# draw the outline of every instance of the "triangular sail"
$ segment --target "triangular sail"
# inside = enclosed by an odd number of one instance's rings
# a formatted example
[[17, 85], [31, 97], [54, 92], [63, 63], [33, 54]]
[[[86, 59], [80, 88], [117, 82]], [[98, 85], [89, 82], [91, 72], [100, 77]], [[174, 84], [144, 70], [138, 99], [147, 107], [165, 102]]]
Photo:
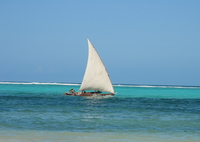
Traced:
[[89, 39], [88, 40], [88, 44], [89, 52], [87, 65], [85, 73], [80, 89], [81, 91], [86, 90], [96, 90], [113, 93], [114, 95], [114, 90], [108, 74], [106, 69], [101, 59], [95, 49], [91, 43]]

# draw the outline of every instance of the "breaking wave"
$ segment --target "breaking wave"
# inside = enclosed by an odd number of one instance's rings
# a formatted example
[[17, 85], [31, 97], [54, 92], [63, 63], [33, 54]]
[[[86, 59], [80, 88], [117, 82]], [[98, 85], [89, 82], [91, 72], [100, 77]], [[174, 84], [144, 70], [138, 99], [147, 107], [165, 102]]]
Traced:
[[81, 84], [77, 83], [48, 83], [34, 82], [0, 82], [0, 84], [25, 84], [29, 85], [27, 84], [31, 85], [35, 85], [33, 84], [38, 85], [74, 85], [72, 86], [76, 85], [78, 86], [79, 85]]
[[[194, 89], [200, 89], [200, 86], [187, 86], [171, 85], [144, 85], [128, 84], [113, 84], [113, 86], [120, 87], [134, 87], [149, 88], [186, 88], [191, 89], [189, 88]], [[25, 84], [29, 85], [28, 84], [32, 85], [36, 84], [34, 85], [64, 85], [71, 86], [69, 85], [74, 86], [79, 86], [82, 84], [78, 83], [64, 83], [48, 82], [5, 82], [7, 81], [3, 82], [4, 81], [0, 82], [0, 84]]]

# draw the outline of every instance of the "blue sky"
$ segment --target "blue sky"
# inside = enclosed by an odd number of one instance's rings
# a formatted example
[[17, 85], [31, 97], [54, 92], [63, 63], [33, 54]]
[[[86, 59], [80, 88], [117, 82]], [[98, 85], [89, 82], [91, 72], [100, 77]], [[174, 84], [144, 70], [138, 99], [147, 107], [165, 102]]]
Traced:
[[56, 82], [81, 82], [86, 68], [88, 50], [86, 37], [90, 39], [104, 62], [110, 75], [112, 83], [135, 84], [164, 85], [185, 85], [200, 86], [200, 9], [200, 0], [150, 0], [118, 0], [114, 1], [110, 0], [103, 0], [99, 1], [95, 0], [57, 0], [28, 1], [22, 0], [2, 0], [0, 3], [0, 81]]

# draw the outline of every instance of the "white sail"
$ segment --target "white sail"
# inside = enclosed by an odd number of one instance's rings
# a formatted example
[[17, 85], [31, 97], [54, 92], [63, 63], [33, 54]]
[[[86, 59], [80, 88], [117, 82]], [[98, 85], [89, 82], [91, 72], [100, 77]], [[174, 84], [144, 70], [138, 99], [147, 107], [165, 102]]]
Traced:
[[85, 73], [80, 89], [81, 91], [86, 90], [96, 90], [113, 93], [114, 95], [114, 90], [108, 74], [106, 69], [101, 59], [95, 49], [91, 43], [89, 39], [88, 40], [88, 44], [89, 52], [87, 65]]

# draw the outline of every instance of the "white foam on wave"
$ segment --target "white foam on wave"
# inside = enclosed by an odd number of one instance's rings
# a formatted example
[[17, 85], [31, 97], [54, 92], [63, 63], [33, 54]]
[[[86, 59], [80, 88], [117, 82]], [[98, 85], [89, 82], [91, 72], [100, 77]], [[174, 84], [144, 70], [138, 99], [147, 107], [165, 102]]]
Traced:
[[162, 86], [156, 85], [131, 85], [125, 84], [127, 85], [120, 84], [119, 85], [115, 85], [113, 86], [120, 87], [134, 87], [149, 88], [184, 88], [188, 89], [186, 88], [191, 89], [200, 89], [200, 86], [175, 86], [165, 85], [167, 86], [163, 85]]
[[[178, 86], [173, 85], [175, 86], [171, 85], [172, 86], [168, 85], [142, 85], [126, 84], [116, 84], [112, 86], [121, 87], [134, 87], [149, 88], [184, 88], [188, 89], [186, 88], [191, 89], [200, 89], [200, 86], [180, 86], [176, 85]], [[18, 84], [33, 85], [64, 85], [71, 86], [69, 85], [74, 86], [79, 86], [82, 84], [76, 83], [63, 83], [45, 82], [47, 83], [43, 82], [0, 82], [0, 84]]]
[[20, 84], [31, 85], [35, 85], [33, 84], [38, 85], [74, 85], [72, 86], [76, 85], [79, 86], [80, 84], [66, 83], [48, 83], [34, 82], [0, 82], [0, 84]]

